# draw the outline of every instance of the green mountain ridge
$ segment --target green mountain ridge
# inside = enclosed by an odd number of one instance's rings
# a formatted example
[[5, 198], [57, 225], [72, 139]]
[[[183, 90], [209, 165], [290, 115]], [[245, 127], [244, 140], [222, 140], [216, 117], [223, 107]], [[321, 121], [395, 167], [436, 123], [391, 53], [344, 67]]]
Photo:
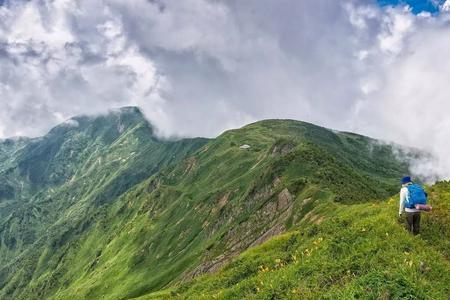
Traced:
[[[1, 220], [0, 230], [2, 243], [0, 261], [4, 263], [36, 242], [42, 241], [44, 232], [52, 236], [52, 230], [56, 230], [55, 237], [70, 231], [63, 228], [62, 224], [68, 223], [69, 229], [75, 222], [82, 222], [85, 213], [89, 214], [89, 210], [100, 207], [111, 198], [115, 198], [140, 181], [146, 178], [171, 161], [180, 160], [188, 153], [204, 143], [205, 139], [197, 139], [175, 142], [158, 141], [153, 135], [151, 128], [137, 108], [125, 108], [118, 112], [96, 118], [88, 117], [73, 118], [78, 122], [78, 126], [59, 125], [42, 138], [32, 139], [16, 151], [15, 155], [8, 160], [0, 174], [2, 181], [7, 183], [10, 189], [21, 196], [14, 199], [2, 198], [2, 212], [13, 212]], [[72, 220], [65, 220], [70, 210], [79, 210], [79, 215], [70, 216]]]
[[[281, 255], [290, 257], [323, 234], [338, 240], [357, 238], [351, 213], [362, 216], [360, 221], [374, 224], [395, 216], [395, 203], [385, 201], [398, 191], [398, 178], [409, 172], [406, 160], [399, 160], [399, 153], [391, 146], [363, 136], [338, 132], [303, 122], [288, 120], [266, 120], [228, 131], [214, 139], [161, 140], [154, 135], [152, 128], [137, 108], [129, 107], [98, 117], [76, 117], [52, 130], [43, 138], [0, 142], [0, 299], [129, 299], [137, 297], [152, 298], [210, 298], [237, 299], [243, 298], [268, 299], [291, 298], [299, 295], [280, 292], [297, 277], [287, 272], [285, 282], [275, 282], [280, 286], [271, 291], [252, 285], [259, 268], [258, 262], [277, 257], [284, 266], [260, 274], [275, 274], [289, 264]], [[433, 257], [442, 262], [441, 272], [448, 273], [448, 212], [438, 209], [439, 220], [427, 219], [429, 233], [424, 239], [435, 243]], [[400, 224], [387, 222], [385, 228], [393, 235], [415, 244], [403, 231]], [[349, 226], [345, 236], [334, 233], [329, 229], [336, 225], [336, 218], [346, 220]], [[315, 278], [328, 273], [311, 264], [311, 270], [298, 278]], [[303, 288], [307, 299], [335, 291]], [[440, 283], [433, 287], [424, 284], [421, 288], [431, 288], [435, 296], [442, 296], [447, 290]], [[345, 298], [360, 286], [354, 283], [336, 295]], [[317, 259], [325, 261], [331, 253], [316, 251]], [[340, 267], [344, 268], [355, 251], [344, 257]], [[279, 246], [294, 237], [290, 247]], [[238, 290], [240, 284], [253, 286], [246, 290]], [[439, 193], [444, 193], [446, 185], [437, 189]], [[368, 237], [378, 242], [378, 235]], [[360, 248], [361, 255], [368, 249]], [[445, 237], [439, 241], [438, 233]], [[388, 276], [385, 286], [390, 284]]]
[[450, 222], [450, 182], [441, 182], [431, 188], [431, 202], [434, 206], [434, 212], [423, 216], [421, 236], [414, 236], [406, 232], [396, 219], [397, 198], [391, 198], [385, 203], [343, 205], [329, 202], [320, 204], [312, 212], [321, 217], [317, 219], [306, 218], [295, 227], [287, 232], [272, 239], [260, 246], [247, 250], [219, 271], [196, 279], [161, 292], [150, 294], [139, 298], [140, 300], [151, 299], [448, 299], [450, 292]]

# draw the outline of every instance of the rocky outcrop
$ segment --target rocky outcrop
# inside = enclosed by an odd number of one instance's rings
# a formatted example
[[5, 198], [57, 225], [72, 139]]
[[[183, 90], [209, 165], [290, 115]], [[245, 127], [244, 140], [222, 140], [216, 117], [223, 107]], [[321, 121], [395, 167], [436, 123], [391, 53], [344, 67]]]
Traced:
[[194, 170], [197, 166], [197, 159], [195, 157], [191, 157], [185, 160], [185, 167], [183, 175], [189, 173]]
[[[233, 228], [228, 232], [225, 238], [227, 251], [216, 257], [212, 258], [206, 254], [204, 260], [198, 267], [182, 276], [186, 281], [201, 274], [214, 272], [219, 269], [234, 257], [246, 249], [263, 243], [269, 239], [286, 231], [284, 224], [287, 219], [291, 215], [294, 201], [294, 197], [286, 187], [279, 192], [274, 201], [269, 202], [249, 218], [248, 220]], [[258, 197], [271, 195], [274, 191], [272, 186], [278, 186], [282, 181], [277, 177], [273, 184], [269, 187], [264, 188], [264, 193], [257, 194]], [[212, 211], [216, 212], [226, 205], [230, 194], [226, 194], [218, 200], [216, 205]]]
[[273, 146], [271, 150], [271, 156], [284, 155], [288, 153], [293, 150], [296, 146], [296, 145], [294, 142], [285, 140], [278, 140]]

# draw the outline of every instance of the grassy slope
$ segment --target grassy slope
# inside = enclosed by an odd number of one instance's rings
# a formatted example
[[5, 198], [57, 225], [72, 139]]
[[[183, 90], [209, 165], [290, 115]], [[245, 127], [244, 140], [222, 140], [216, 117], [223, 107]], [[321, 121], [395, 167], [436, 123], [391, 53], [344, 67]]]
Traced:
[[[258, 287], [262, 293], [271, 294], [270, 282], [278, 273], [287, 276], [272, 283], [273, 289], [280, 290], [300, 278], [306, 283], [301, 291], [312, 297], [324, 293], [333, 293], [334, 281], [343, 277], [349, 293], [362, 286], [355, 283], [369, 263], [382, 259], [377, 246], [388, 247], [386, 232], [392, 236], [410, 239], [392, 219], [395, 214], [394, 203], [384, 206], [382, 200], [397, 192], [398, 178], [406, 172], [407, 166], [399, 162], [393, 154], [391, 147], [358, 135], [334, 132], [310, 124], [287, 120], [268, 120], [227, 132], [204, 145], [204, 140], [182, 141], [176, 143], [148, 140], [148, 128], [145, 123], [140, 123], [114, 138], [101, 150], [89, 149], [84, 153], [91, 154], [81, 166], [69, 166], [61, 174], [73, 173], [75, 178], [55, 187], [58, 178], [50, 176], [60, 170], [61, 164], [55, 160], [46, 176], [38, 177], [45, 188], [3, 229], [2, 239], [15, 237], [27, 227], [40, 226], [39, 237], [13, 262], [0, 269], [0, 299], [129, 299], [172, 287], [149, 297], [169, 297], [172, 293], [195, 298], [204, 293], [207, 299], [215, 293], [251, 297], [251, 285], [258, 276], [269, 276], [261, 279], [267, 287]], [[436, 242], [430, 275], [447, 245], [438, 243], [437, 229], [445, 233], [448, 228], [437, 222], [427, 238]], [[218, 270], [225, 265], [223, 271], [186, 285], [179, 285], [193, 277]], [[286, 231], [289, 232], [246, 252], [229, 265], [231, 260], [242, 252]], [[349, 275], [341, 275], [341, 268], [356, 258]], [[309, 267], [298, 272], [299, 262], [305, 263], [311, 258]], [[366, 264], [360, 253], [374, 256]], [[434, 290], [436, 296], [442, 295], [442, 288], [439, 284]], [[238, 148], [243, 144], [252, 145], [247, 151]], [[386, 225], [373, 230], [380, 220]], [[387, 277], [387, 284], [398, 277]], [[342, 245], [354, 246], [350, 252]], [[385, 265], [393, 263], [388, 255]], [[100, 122], [95, 128], [104, 128]], [[411, 239], [412, 248], [417, 244]], [[404, 259], [401, 252], [397, 259]]]
[[[7, 166], [1, 175], [21, 184], [10, 184], [18, 191], [22, 192], [15, 201], [14, 212], [0, 219], [0, 299], [35, 298], [39, 299], [53, 292], [64, 272], [58, 267], [63, 265], [62, 258], [70, 245], [97, 224], [106, 209], [121, 195], [135, 185], [171, 163], [176, 163], [204, 144], [205, 139], [194, 139], [175, 142], [156, 140], [152, 134], [152, 129], [136, 108], [125, 108], [118, 112], [96, 118], [78, 117], [79, 126], [75, 127], [64, 125], [56, 127], [45, 137], [33, 140], [20, 149], [10, 161], [3, 161], [2, 167]], [[36, 281], [40, 287], [34, 289]]]
[[[191, 157], [177, 165], [166, 168], [113, 201], [97, 210], [87, 211], [87, 216], [74, 223], [65, 231], [73, 234], [59, 240], [57, 246], [48, 241], [35, 253], [37, 262], [29, 282], [19, 288], [15, 287], [26, 274], [18, 272], [1, 291], [14, 293], [15, 299], [127, 299], [162, 289], [180, 281], [187, 281], [194, 276], [215, 270], [249, 247], [258, 244], [283, 231], [295, 228], [307, 220], [321, 221], [320, 216], [312, 209], [327, 209], [328, 205], [341, 207], [346, 203], [373, 202], [395, 193], [397, 180], [406, 170], [406, 166], [396, 160], [389, 146], [379, 144], [367, 138], [351, 134], [337, 133], [309, 124], [289, 120], [279, 121], [270, 120], [249, 125], [241, 129], [229, 131], [204, 146]], [[80, 215], [79, 206], [74, 206], [68, 217]], [[249, 150], [238, 149], [243, 144], [252, 145]]]
[[415, 237], [407, 233], [396, 219], [397, 205], [397, 197], [381, 203], [344, 205], [328, 201], [319, 205], [313, 210], [317, 215], [324, 216], [324, 221], [319, 224], [307, 218], [292, 230], [244, 253], [217, 273], [199, 278], [194, 281], [163, 292], [147, 295], [139, 299], [284, 299], [446, 299], [450, 296], [450, 182], [441, 182], [431, 188], [432, 194], [430, 201], [434, 208], [434, 212], [423, 215], [422, 235]]
[[15, 188], [16, 183], [13, 176], [13, 178], [10, 177], [8, 171], [13, 163], [12, 158], [16, 156], [19, 151], [28, 143], [30, 142], [30, 139], [24, 138], [19, 138], [15, 139], [10, 139], [0, 140], [0, 209], [0, 220], [10, 214], [17, 206], [20, 201], [20, 197], [18, 197], [18, 193]]

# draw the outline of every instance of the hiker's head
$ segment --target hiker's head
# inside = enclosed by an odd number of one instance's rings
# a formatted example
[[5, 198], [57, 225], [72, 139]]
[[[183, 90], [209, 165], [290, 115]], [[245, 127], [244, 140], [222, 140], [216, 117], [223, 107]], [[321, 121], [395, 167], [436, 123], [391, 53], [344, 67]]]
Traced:
[[407, 177], [403, 177], [401, 180], [401, 184], [404, 185], [405, 185], [412, 182], [411, 177], [409, 176], [405, 176]]

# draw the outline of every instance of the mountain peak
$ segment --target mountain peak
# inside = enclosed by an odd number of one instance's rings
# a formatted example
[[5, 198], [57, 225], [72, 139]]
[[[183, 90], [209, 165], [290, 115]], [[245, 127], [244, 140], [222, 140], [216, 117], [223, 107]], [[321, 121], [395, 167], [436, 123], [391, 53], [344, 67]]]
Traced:
[[117, 111], [122, 114], [136, 114], [143, 115], [139, 107], [135, 106], [125, 106], [114, 110], [113, 108], [112, 112]]
[[107, 130], [119, 134], [123, 133], [128, 128], [133, 127], [141, 123], [148, 127], [152, 136], [153, 134], [152, 125], [147, 121], [139, 108], [134, 106], [128, 106], [110, 110], [106, 113], [93, 115], [81, 115], [75, 116], [56, 126], [50, 130], [49, 135], [58, 135], [65, 134], [70, 131], [82, 131], [87, 130], [95, 135]]

